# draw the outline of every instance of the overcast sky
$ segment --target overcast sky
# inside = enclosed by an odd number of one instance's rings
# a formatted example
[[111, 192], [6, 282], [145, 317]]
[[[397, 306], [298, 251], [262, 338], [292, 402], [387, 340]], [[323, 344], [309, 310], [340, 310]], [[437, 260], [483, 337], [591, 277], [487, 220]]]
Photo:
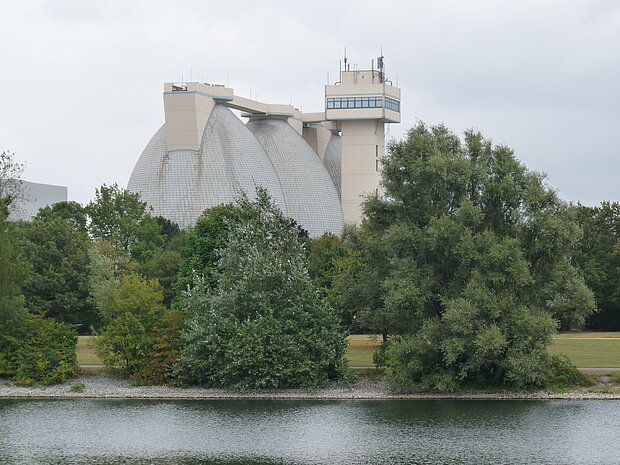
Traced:
[[291, 103], [305, 111], [321, 111], [328, 72], [333, 84], [346, 44], [350, 61], [366, 69], [383, 47], [388, 77], [402, 89], [402, 124], [391, 125], [389, 137], [402, 138], [417, 119], [433, 124], [442, 122], [458, 133], [475, 126], [495, 142], [509, 145], [529, 168], [547, 173], [549, 182], [564, 199], [593, 205], [603, 200], [620, 200], [617, 177], [620, 167], [620, 1], [611, 0], [367, 1], [169, 1], [0, 0], [0, 150], [8, 150], [27, 165], [25, 180], [69, 186], [69, 198], [86, 204], [93, 196], [95, 187], [116, 182], [125, 188], [134, 165], [147, 142], [163, 122], [163, 83], [190, 79], [231, 85], [239, 95], [275, 103]]

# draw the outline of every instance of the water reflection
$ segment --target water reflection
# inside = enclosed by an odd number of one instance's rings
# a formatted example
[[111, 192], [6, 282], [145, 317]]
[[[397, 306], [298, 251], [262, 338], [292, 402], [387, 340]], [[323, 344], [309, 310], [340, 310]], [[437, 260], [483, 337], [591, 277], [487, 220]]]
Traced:
[[195, 464], [475, 464], [609, 464], [619, 461], [615, 443], [620, 435], [620, 401], [406, 401], [304, 401], [222, 400], [160, 401], [84, 399], [80, 400], [0, 400], [0, 463], [49, 464]]

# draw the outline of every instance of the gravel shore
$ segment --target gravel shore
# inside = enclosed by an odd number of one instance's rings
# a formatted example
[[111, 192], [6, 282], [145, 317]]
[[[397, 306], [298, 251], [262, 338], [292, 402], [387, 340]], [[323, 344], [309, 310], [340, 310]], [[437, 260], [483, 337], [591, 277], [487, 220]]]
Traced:
[[[345, 399], [459, 399], [502, 400], [551, 399], [578, 400], [593, 399], [613, 399], [620, 400], [620, 393], [582, 392], [555, 393], [543, 392], [512, 392], [508, 391], [490, 392], [433, 393], [395, 394], [389, 392], [383, 382], [361, 379], [348, 386], [335, 386], [313, 391], [297, 389], [248, 391], [242, 392], [220, 389], [206, 389], [198, 387], [183, 388], [164, 386], [133, 386], [128, 382], [104, 374], [102, 375], [75, 378], [65, 384], [52, 386], [18, 387], [5, 380], [0, 380], [0, 398], [114, 398], [137, 399], [304, 399], [312, 400]], [[70, 392], [70, 388], [77, 383], [81, 383], [85, 386], [82, 392]]]

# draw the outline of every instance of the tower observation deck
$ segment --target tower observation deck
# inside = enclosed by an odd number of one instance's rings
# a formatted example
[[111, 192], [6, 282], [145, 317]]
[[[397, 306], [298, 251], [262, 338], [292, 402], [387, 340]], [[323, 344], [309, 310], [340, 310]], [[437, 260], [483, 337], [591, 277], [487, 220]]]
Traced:
[[383, 57], [378, 58], [378, 69], [346, 71], [340, 71], [340, 83], [325, 86], [325, 120], [334, 123], [341, 136], [341, 201], [345, 222], [358, 223], [361, 216], [361, 204], [365, 195], [378, 191], [380, 183], [380, 161], [385, 153], [385, 123], [400, 123], [400, 107], [401, 97], [400, 90], [385, 78], [383, 67]]

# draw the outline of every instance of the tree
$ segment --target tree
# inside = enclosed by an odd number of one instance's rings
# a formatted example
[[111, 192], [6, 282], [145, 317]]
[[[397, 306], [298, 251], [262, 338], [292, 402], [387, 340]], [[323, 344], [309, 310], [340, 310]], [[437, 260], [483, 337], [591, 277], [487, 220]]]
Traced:
[[334, 278], [336, 271], [337, 262], [347, 257], [348, 251], [341, 238], [329, 233], [327, 233], [318, 238], [308, 238], [305, 242], [308, 260], [308, 271], [316, 287], [326, 296], [331, 288], [332, 290]]
[[89, 254], [90, 240], [86, 231], [86, 218], [82, 207], [74, 202], [63, 202], [42, 209], [31, 222], [25, 222], [20, 225], [25, 255], [31, 266], [31, 272], [23, 287], [28, 307], [31, 312], [39, 313], [58, 321], [78, 325], [80, 332], [88, 332], [91, 326], [98, 324], [98, 319], [90, 293], [89, 279], [90, 269], [90, 259]]
[[36, 383], [49, 384], [64, 382], [75, 373], [76, 363], [76, 343], [75, 332], [69, 327], [38, 315], [29, 314], [26, 310], [24, 297], [21, 288], [29, 273], [28, 267], [24, 259], [17, 237], [16, 225], [7, 221], [10, 197], [0, 198], [0, 376], [9, 376], [19, 384], [28, 385]]
[[575, 261], [588, 286], [594, 293], [599, 311], [591, 316], [586, 323], [589, 328], [616, 331], [620, 329], [620, 202], [602, 202], [600, 206], [590, 207], [580, 205], [574, 206], [578, 222], [583, 230], [583, 237], [575, 254]]
[[[23, 261], [20, 248], [16, 238], [14, 225], [8, 219], [11, 204], [19, 195], [19, 178], [24, 169], [22, 164], [15, 163], [12, 154], [3, 151], [0, 155], [0, 335], [10, 333], [12, 329], [25, 316], [25, 311], [21, 285], [27, 274], [27, 266]], [[0, 340], [0, 350], [3, 344]]]
[[148, 214], [147, 204], [141, 201], [139, 194], [120, 188], [115, 184], [108, 186], [104, 185], [95, 191], [95, 199], [87, 205], [86, 210], [91, 220], [90, 231], [93, 237], [111, 242], [121, 250], [129, 254], [137, 260], [141, 260], [149, 256], [155, 250], [164, 244], [164, 239], [161, 234], [160, 223], [154, 218]]
[[450, 390], [469, 385], [541, 386], [549, 379], [552, 363], [545, 349], [557, 327], [579, 326], [594, 309], [593, 295], [570, 262], [581, 232], [570, 210], [545, 183], [543, 175], [527, 170], [507, 147], [494, 145], [476, 131], [467, 131], [463, 141], [443, 126], [428, 127], [421, 123], [409, 131], [406, 140], [393, 143], [383, 165], [383, 181], [386, 197], [371, 196], [364, 205], [367, 232], [379, 235], [389, 265], [381, 281], [383, 313], [400, 327], [387, 348], [388, 379], [392, 387], [399, 390], [424, 389]]
[[21, 258], [19, 246], [15, 239], [14, 225], [7, 220], [10, 197], [0, 198], [0, 374], [11, 374], [13, 365], [11, 359], [17, 349], [14, 338], [16, 329], [21, 326], [26, 315], [23, 295], [21, 291], [21, 285], [26, 275], [26, 267]]
[[63, 383], [75, 375], [77, 367], [77, 337], [75, 332], [70, 326], [36, 314], [27, 314], [21, 324], [15, 328], [12, 336], [14, 349], [9, 355], [8, 369], [5, 373], [11, 376], [18, 385], [32, 385], [39, 383], [46, 385]]
[[346, 375], [346, 362], [344, 358], [345, 338], [339, 329], [338, 320], [320, 297], [307, 274], [303, 247], [298, 238], [298, 232], [280, 212], [264, 189], [258, 188], [256, 202], [241, 194], [237, 202], [237, 222], [230, 231], [228, 242], [219, 259], [216, 287], [211, 287], [199, 276], [185, 299], [185, 308], [189, 316], [183, 336], [179, 372], [185, 373], [187, 380], [211, 386], [224, 386], [239, 389], [261, 388], [310, 387], [322, 385], [329, 379], [339, 379]]
[[237, 220], [237, 209], [232, 203], [213, 207], [204, 211], [188, 234], [187, 245], [181, 252], [185, 260], [181, 266], [176, 286], [177, 294], [182, 301], [184, 291], [192, 288], [196, 278], [200, 277], [203, 285], [210, 289], [214, 288], [217, 283], [217, 276], [220, 271], [219, 264], [219, 252], [227, 245], [230, 230]]
[[166, 324], [167, 311], [162, 303], [163, 293], [160, 284], [155, 280], [147, 281], [132, 273], [122, 277], [118, 288], [112, 291], [110, 302], [112, 307], [105, 309], [103, 329], [99, 332], [96, 342], [97, 351], [106, 365], [117, 370], [122, 374], [137, 379], [143, 378], [143, 374], [148, 371], [150, 362], [157, 350], [154, 346], [162, 335], [162, 331]]
[[385, 291], [382, 283], [389, 270], [389, 251], [382, 237], [378, 232], [370, 230], [365, 223], [360, 227], [348, 226], [343, 233], [343, 243], [348, 251], [347, 257], [336, 261], [333, 280], [333, 287], [330, 294], [330, 301], [340, 310], [341, 314], [349, 316], [354, 330], [382, 334], [384, 344], [388, 339], [388, 335], [400, 332], [401, 328], [401, 320], [398, 315], [394, 316], [389, 315], [384, 304]]
[[182, 238], [178, 243], [172, 242], [168, 247], [156, 250], [150, 258], [140, 264], [139, 269], [141, 275], [147, 279], [157, 279], [160, 283], [164, 292], [164, 298], [163, 302], [169, 309], [177, 294], [176, 291], [176, 283], [179, 272], [184, 260], [179, 249], [184, 242]]
[[80, 204], [80, 203], [72, 201], [61, 201], [44, 207], [39, 210], [35, 218], [37, 221], [50, 222], [56, 219], [60, 219], [68, 222], [75, 230], [85, 234], [88, 232], [87, 225], [87, 215], [85, 207]]
[[24, 164], [16, 162], [12, 153], [3, 150], [0, 154], [0, 198], [7, 199], [7, 204], [4, 206], [8, 208], [14, 201], [23, 197], [23, 188], [21, 176], [25, 168]]

